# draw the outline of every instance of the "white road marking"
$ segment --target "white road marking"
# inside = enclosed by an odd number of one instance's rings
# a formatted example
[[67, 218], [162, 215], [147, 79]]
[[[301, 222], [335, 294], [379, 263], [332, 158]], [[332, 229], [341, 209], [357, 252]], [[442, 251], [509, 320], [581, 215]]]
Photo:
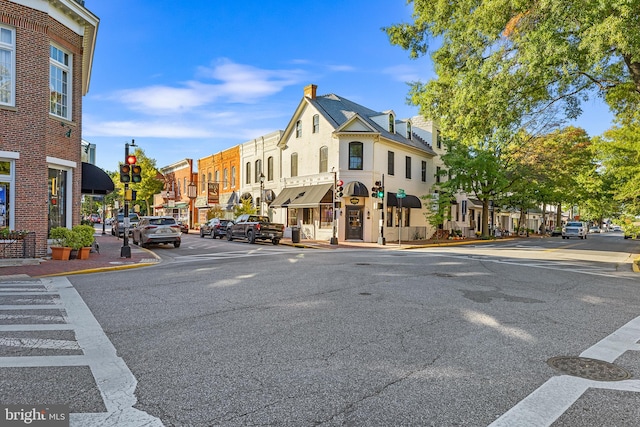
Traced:
[[[516, 426], [550, 426], [572, 405], [590, 388], [640, 392], [640, 380], [628, 380], [612, 382], [596, 381], [565, 375], [561, 375], [550, 379], [491, 424], [490, 427]], [[637, 317], [613, 333], [583, 352], [580, 356], [606, 361], [612, 363], [625, 352], [631, 350], [640, 351], [638, 343], [640, 339], [640, 317]]]
[[[138, 402], [134, 394], [137, 381], [122, 359], [117, 356], [116, 350], [87, 306], [68, 280], [64, 277], [54, 277], [39, 280], [40, 285], [46, 289], [42, 292], [18, 292], [8, 287], [0, 288], [0, 295], [5, 296], [38, 295], [48, 295], [59, 298], [54, 307], [46, 300], [39, 309], [52, 309], [64, 310], [64, 316], [47, 316], [16, 313], [7, 313], [8, 311], [33, 310], [31, 306], [12, 305], [4, 307], [0, 319], [7, 320], [26, 319], [44, 321], [57, 321], [64, 320], [65, 324], [14, 324], [0, 325], [0, 332], [13, 331], [73, 330], [77, 341], [22, 338], [0, 338], [0, 345], [22, 346], [31, 348], [64, 349], [82, 349], [83, 355], [46, 356], [0, 357], [0, 368], [63, 366], [89, 366], [106, 408], [105, 413], [70, 413], [70, 426], [77, 426], [163, 426], [162, 422], [157, 418], [132, 407]], [[29, 285], [33, 287], [35, 282], [31, 281]], [[10, 284], [15, 287], [16, 282]]]

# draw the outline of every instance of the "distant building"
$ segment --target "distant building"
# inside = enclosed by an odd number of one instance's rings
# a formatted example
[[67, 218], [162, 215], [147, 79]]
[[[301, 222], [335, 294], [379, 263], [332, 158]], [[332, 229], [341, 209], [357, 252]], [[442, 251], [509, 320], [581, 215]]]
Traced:
[[46, 255], [48, 230], [56, 225], [69, 227], [80, 222], [82, 160], [81, 155], [82, 98], [88, 91], [99, 19], [79, 2], [71, 0], [1, 0], [0, 5], [0, 124], [0, 227], [36, 232], [36, 256]]

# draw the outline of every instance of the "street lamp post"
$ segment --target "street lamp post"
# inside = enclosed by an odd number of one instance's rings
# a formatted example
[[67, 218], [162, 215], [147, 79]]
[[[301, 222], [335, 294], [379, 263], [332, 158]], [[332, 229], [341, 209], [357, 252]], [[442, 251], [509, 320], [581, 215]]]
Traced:
[[264, 195], [264, 185], [265, 177], [263, 173], [261, 172], [259, 176], [260, 188], [260, 196], [259, 200], [260, 202], [259, 211], [259, 215], [263, 214], [262, 208]]
[[193, 203], [197, 196], [197, 188], [194, 182], [192, 181], [188, 184], [187, 189], [187, 193], [189, 200], [190, 198], [189, 209], [189, 228], [193, 230]]

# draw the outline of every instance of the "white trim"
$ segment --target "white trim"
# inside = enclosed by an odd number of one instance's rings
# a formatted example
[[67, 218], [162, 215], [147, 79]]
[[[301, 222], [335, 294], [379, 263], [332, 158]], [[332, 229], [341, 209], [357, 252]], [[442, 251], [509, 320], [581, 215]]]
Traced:
[[19, 152], [5, 151], [0, 150], [0, 158], [14, 159], [18, 159], [20, 158], [20, 154]]
[[57, 166], [63, 166], [71, 168], [75, 168], [77, 167], [77, 163], [73, 161], [58, 158], [47, 156], [46, 158], [46, 162]]
[[7, 159], [10, 163], [10, 170], [9, 175], [1, 175], [2, 179], [0, 182], [8, 183], [10, 188], [8, 204], [10, 208], [8, 213], [9, 219], [8, 218], [9, 228], [15, 230], [15, 213], [16, 209], [15, 202], [16, 187], [15, 183], [16, 179], [15, 174], [15, 164], [16, 158], [6, 156], [2, 156], [3, 153], [16, 154], [16, 153], [0, 151], [0, 159]]

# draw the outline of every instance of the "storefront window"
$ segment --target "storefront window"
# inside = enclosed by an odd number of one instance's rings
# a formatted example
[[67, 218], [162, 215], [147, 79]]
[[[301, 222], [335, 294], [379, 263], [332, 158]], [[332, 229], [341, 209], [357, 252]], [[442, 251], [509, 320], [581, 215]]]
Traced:
[[320, 228], [323, 228], [332, 227], [333, 221], [333, 209], [332, 205], [321, 205], [320, 210]]
[[298, 222], [298, 209], [294, 208], [289, 208], [287, 211], [288, 215], [287, 224], [289, 226], [297, 226]]
[[67, 227], [67, 209], [66, 205], [67, 193], [67, 171], [63, 170], [50, 168], [48, 176], [49, 184], [49, 229], [56, 227]]
[[0, 228], [6, 228], [4, 227], [13, 228], [11, 198], [11, 188], [13, 180], [12, 167], [12, 161], [8, 160], [0, 160]]

